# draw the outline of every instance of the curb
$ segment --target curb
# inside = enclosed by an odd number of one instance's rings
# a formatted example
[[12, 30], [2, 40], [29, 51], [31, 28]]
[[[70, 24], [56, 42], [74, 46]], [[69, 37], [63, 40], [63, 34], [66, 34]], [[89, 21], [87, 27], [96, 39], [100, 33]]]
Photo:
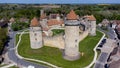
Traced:
[[[17, 51], [20, 41], [21, 43], [21, 38], [24, 33], [26, 30], [22, 32], [19, 37], [19, 40], [15, 48], [17, 49], [15, 51], [17, 56], [22, 59], [30, 60], [39, 62], [50, 66], [56, 68], [61, 68], [50, 63], [40, 60], [32, 59], [23, 57], [18, 54], [18, 49]], [[25, 34], [26, 34], [26, 33], [25, 32]]]
[[103, 33], [104, 32], [97, 30], [102, 33], [104, 34], [103, 35], [102, 37], [93, 50], [94, 52], [94, 56], [93, 61], [87, 66], [83, 68], [91, 68], [91, 67], [95, 62], [97, 59], [97, 54], [98, 56], [96, 49], [101, 42], [104, 37], [105, 37], [105, 33]]

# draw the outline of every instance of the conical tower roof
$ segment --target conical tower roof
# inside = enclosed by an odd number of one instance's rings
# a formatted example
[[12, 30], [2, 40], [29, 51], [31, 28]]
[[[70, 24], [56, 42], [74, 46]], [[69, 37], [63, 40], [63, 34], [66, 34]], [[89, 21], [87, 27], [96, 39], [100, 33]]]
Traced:
[[30, 26], [33, 27], [35, 27], [40, 26], [40, 25], [36, 17], [34, 17], [31, 21], [31, 22]]
[[67, 13], [67, 20], [77, 20], [78, 18], [78, 17], [72, 9], [68, 15]]

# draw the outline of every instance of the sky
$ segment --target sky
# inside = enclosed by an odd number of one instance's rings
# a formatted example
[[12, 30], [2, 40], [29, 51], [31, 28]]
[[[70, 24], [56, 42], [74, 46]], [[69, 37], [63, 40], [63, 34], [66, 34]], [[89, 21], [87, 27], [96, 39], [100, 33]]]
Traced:
[[92, 4], [97, 3], [109, 3], [120, 4], [120, 0], [0, 0], [0, 3], [26, 3], [30, 4], [28, 3], [33, 4], [46, 4], [44, 3], [51, 4], [74, 4], [72, 3], [81, 4], [90, 4], [94, 3]]

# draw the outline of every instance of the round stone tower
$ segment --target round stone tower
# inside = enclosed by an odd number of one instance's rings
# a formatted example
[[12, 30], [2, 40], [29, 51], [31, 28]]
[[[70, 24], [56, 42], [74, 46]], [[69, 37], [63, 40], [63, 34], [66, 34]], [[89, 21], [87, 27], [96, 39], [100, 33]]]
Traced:
[[30, 44], [32, 49], [37, 49], [42, 47], [43, 46], [42, 41], [42, 33], [40, 25], [36, 17], [34, 17], [31, 22], [30, 27]]
[[79, 59], [80, 55], [79, 48], [79, 26], [80, 22], [78, 21], [78, 17], [72, 9], [71, 12], [67, 15], [65, 23], [65, 53], [64, 58], [67, 60], [71, 60], [71, 61]]

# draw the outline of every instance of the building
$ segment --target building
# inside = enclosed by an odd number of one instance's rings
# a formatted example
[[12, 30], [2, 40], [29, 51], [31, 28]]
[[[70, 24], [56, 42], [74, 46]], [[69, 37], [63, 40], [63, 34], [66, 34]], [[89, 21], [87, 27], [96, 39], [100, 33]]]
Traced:
[[80, 55], [79, 48], [79, 26], [80, 24], [79, 19], [73, 10], [71, 10], [71, 12], [67, 15], [65, 23], [65, 50], [64, 48], [65, 52], [64, 58], [68, 60], [74, 60], [79, 59]]
[[42, 30], [40, 26], [39, 22], [36, 17], [34, 17], [31, 22], [30, 27], [30, 40], [31, 48], [33, 49], [37, 49], [42, 47], [43, 46], [42, 37]]
[[88, 15], [84, 16], [87, 20], [89, 23], [89, 33], [91, 36], [95, 36], [96, 34], [96, 18], [92, 15]]
[[107, 19], [103, 19], [102, 23], [101, 21], [102, 26], [107, 27], [109, 25], [109, 21]]
[[[39, 21], [38, 19], [34, 17], [31, 22], [30, 27], [30, 39], [31, 47], [32, 49], [36, 49], [40, 48], [44, 45], [47, 46], [54, 47], [64, 50], [64, 56], [63, 54], [64, 59], [69, 60], [71, 61], [76, 60], [80, 58], [79, 46], [79, 42], [89, 35], [94, 36], [96, 35], [96, 20], [94, 16], [92, 15], [83, 18], [79, 18], [79, 16], [75, 14], [75, 13], [72, 9], [70, 12], [65, 18], [65, 19], [60, 18], [60, 15], [58, 14], [51, 14], [50, 16], [46, 16], [46, 15], [42, 9], [41, 14]], [[52, 29], [63, 29], [65, 30], [65, 34], [60, 35], [56, 36], [52, 36]]]

